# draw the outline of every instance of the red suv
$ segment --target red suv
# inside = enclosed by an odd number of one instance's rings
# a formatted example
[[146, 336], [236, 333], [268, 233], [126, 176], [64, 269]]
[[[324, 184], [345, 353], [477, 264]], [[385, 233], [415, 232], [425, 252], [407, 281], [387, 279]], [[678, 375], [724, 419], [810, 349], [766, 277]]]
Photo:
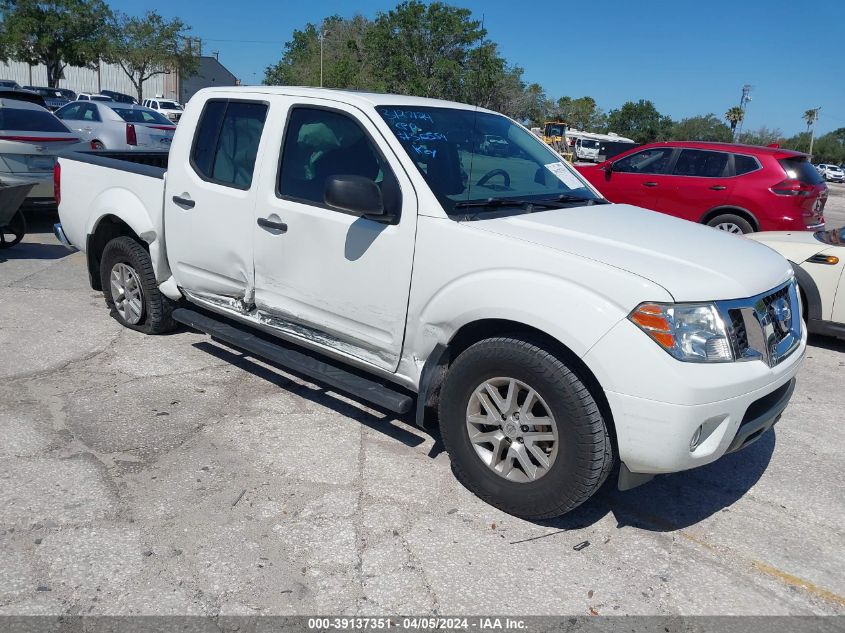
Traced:
[[665, 142], [642, 145], [596, 165], [575, 167], [611, 202], [632, 204], [735, 233], [777, 230], [816, 230], [824, 228], [823, 210], [828, 194], [824, 180], [805, 154], [784, 149], [736, 144], [696, 142]]

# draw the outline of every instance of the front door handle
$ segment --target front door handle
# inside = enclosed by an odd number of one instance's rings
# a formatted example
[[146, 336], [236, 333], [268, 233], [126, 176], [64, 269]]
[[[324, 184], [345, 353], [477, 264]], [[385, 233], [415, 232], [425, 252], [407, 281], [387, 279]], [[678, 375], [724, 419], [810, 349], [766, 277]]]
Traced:
[[717, 191], [722, 191], [727, 189], [727, 187], [722, 185], [716, 185], [709, 187], [709, 189]]
[[658, 183], [657, 182], [649, 181], [650, 182], [645, 182], [644, 181], [643, 186], [650, 187], [654, 187], [658, 186]]
[[270, 220], [266, 218], [257, 218], [257, 224], [263, 228], [275, 230], [279, 231], [281, 233], [285, 233], [287, 230], [287, 224], [283, 222]]
[[174, 203], [181, 207], [185, 209], [190, 209], [194, 208], [196, 202], [191, 199], [180, 196], [173, 196], [172, 199]]

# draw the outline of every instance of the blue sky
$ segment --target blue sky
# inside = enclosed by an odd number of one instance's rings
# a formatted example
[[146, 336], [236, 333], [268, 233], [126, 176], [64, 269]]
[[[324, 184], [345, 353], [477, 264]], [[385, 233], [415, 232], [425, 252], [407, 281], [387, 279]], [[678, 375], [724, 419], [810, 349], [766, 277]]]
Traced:
[[[448, 3], [466, 7], [485, 22], [489, 37], [500, 45], [501, 52], [511, 62], [524, 68], [527, 81], [541, 83], [550, 97], [592, 95], [605, 111], [630, 100], [651, 99], [661, 112], [676, 118], [712, 112], [721, 117], [728, 107], [738, 104], [743, 83], [754, 86], [745, 124], [747, 130], [763, 125], [779, 128], [788, 136], [804, 129], [802, 112], [821, 105], [818, 133], [845, 126], [845, 79], [842, 73], [841, 43], [845, 40], [845, 20], [840, 2], [801, 2], [782, 0], [621, 0], [540, 2], [532, 0], [453, 0]], [[180, 16], [204, 42], [204, 52], [219, 50], [221, 62], [245, 83], [260, 83], [265, 67], [279, 59], [283, 45], [293, 30], [332, 14], [348, 16], [358, 13], [371, 17], [397, 3], [380, 0], [355, 3], [330, 0], [259, 2], [247, 0], [186, 0], [161, 2], [148, 0], [142, 5], [169, 17]], [[129, 0], [110, 0], [112, 8], [129, 13], [139, 13], [139, 3]]]

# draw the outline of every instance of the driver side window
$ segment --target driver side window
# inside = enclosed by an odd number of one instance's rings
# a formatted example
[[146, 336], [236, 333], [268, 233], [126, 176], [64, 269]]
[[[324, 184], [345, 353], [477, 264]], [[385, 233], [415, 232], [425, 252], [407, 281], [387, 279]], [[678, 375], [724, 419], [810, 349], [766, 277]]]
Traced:
[[281, 162], [278, 178], [277, 195], [323, 207], [326, 183], [330, 177], [344, 175], [362, 176], [375, 182], [381, 190], [385, 208], [398, 214], [401, 203], [398, 183], [388, 165], [366, 132], [354, 119], [338, 111], [304, 107], [294, 107], [291, 111], [283, 143]]
[[613, 172], [641, 174], [659, 174], [664, 173], [669, 163], [673, 152], [673, 148], [651, 148], [628, 156], [613, 163]]

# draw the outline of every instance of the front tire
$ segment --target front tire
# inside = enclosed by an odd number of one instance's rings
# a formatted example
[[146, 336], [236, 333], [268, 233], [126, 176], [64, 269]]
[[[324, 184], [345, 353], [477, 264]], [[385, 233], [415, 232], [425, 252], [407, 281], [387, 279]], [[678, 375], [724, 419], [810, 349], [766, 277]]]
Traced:
[[720, 214], [707, 222], [707, 225], [716, 229], [735, 234], [745, 234], [754, 232], [754, 228], [749, 221], [742, 217], [732, 214]]
[[458, 357], [448, 370], [440, 396], [440, 428], [443, 442], [450, 456], [454, 473], [462, 484], [486, 502], [516, 516], [532, 520], [546, 519], [564, 514], [584, 502], [600, 488], [614, 463], [611, 442], [605, 421], [593, 396], [579, 376], [559, 358], [531, 341], [503, 337], [484, 340], [471, 346]]
[[106, 245], [101, 256], [100, 277], [106, 303], [113, 318], [126, 327], [149, 334], [161, 334], [175, 329], [176, 324], [171, 315], [175, 306], [174, 302], [162, 294], [158, 288], [149, 254], [137, 241], [130, 237], [123, 236], [111, 240]]

